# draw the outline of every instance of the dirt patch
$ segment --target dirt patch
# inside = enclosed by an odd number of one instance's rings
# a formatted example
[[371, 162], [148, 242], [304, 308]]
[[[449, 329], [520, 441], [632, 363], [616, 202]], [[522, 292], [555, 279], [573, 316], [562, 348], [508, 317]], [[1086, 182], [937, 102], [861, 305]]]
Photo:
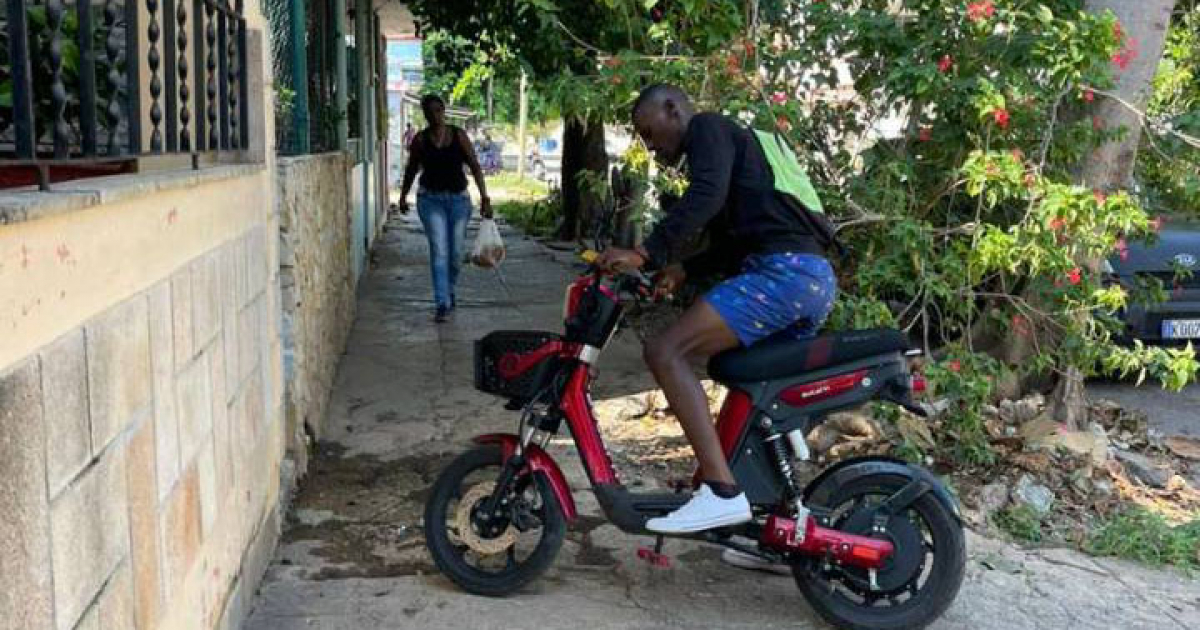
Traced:
[[312, 577], [316, 579], [399, 576], [435, 570], [425, 551], [422, 525], [424, 503], [435, 477], [453, 458], [454, 454], [416, 455], [396, 460], [384, 460], [364, 455], [344, 458], [345, 448], [333, 443], [321, 443], [307, 477], [294, 499], [283, 538], [285, 543], [316, 541], [322, 543], [310, 552], [331, 566], [323, 566]]

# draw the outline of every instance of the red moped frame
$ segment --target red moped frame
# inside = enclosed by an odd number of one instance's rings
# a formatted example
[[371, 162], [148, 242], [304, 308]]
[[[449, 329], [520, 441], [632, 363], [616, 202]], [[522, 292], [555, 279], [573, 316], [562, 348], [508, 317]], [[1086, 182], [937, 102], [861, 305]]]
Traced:
[[[599, 431], [589, 395], [590, 365], [579, 357], [584, 348], [577, 344], [553, 341], [526, 354], [542, 357], [557, 353], [559, 358], [575, 362], [560, 398], [559, 410], [566, 419], [589, 480], [608, 518], [628, 533], [649, 533], [644, 527], [646, 519], [664, 514], [682, 505], [689, 497], [681, 494], [636, 494], [628, 492], [619, 481]], [[849, 534], [820, 526], [810, 514], [801, 524], [783, 515], [770, 515], [764, 527], [750, 526], [742, 533], [758, 539], [763, 547], [780, 552], [822, 556], [844, 565], [870, 569], [879, 569], [895, 549], [890, 541]], [[736, 389], [730, 391], [717, 420], [717, 429], [726, 457], [731, 456], [744, 434], [753, 411], [753, 403], [747, 394]], [[552, 457], [535, 443], [524, 446], [525, 472], [544, 475], [569, 521], [577, 518], [577, 509], [564, 474]], [[510, 434], [489, 434], [475, 438], [476, 443], [501, 445], [506, 460], [519, 450], [520, 437]], [[827, 387], [839, 389], [847, 385], [843, 377], [835, 382], [813, 385], [811, 391], [820, 393], [810, 398], [823, 398]], [[512, 361], [505, 361], [514, 377], [520, 374], [518, 368], [537, 364], [515, 356]]]

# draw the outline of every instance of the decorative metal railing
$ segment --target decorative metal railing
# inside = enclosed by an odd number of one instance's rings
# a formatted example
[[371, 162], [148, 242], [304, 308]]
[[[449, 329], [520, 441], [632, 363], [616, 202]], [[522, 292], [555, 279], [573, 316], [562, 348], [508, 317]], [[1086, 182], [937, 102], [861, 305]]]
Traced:
[[139, 160], [161, 155], [191, 156], [192, 167], [198, 167], [204, 154], [241, 151], [249, 145], [246, 37], [243, 0], [48, 0], [4, 0], [4, 12], [0, 14], [0, 188], [36, 183], [46, 190], [52, 182], [92, 174], [133, 170]]

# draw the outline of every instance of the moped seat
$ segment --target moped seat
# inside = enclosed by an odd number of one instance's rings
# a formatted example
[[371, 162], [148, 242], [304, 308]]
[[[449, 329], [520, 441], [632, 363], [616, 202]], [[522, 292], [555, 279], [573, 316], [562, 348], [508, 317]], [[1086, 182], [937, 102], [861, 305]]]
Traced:
[[708, 365], [709, 375], [718, 382], [755, 382], [790, 377], [873, 356], [908, 350], [910, 345], [905, 335], [899, 330], [884, 328], [839, 332], [802, 340], [781, 336], [771, 337], [748, 347], [741, 347], [723, 352], [711, 358]]

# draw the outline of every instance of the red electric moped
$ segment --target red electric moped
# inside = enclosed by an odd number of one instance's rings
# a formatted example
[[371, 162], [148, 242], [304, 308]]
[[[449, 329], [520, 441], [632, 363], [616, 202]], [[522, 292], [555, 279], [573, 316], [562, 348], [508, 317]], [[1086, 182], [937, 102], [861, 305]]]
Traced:
[[[939, 480], [921, 467], [880, 456], [839, 461], [802, 487], [793, 464], [809, 457], [805, 435], [829, 414], [874, 401], [887, 401], [924, 416], [911, 394], [925, 386], [922, 376], [910, 374], [907, 357], [913, 354], [903, 333], [886, 328], [829, 334], [806, 340], [772, 339], [715, 356], [708, 365], [709, 376], [729, 388], [717, 421], [718, 434], [734, 475], [753, 506], [754, 520], [742, 525], [684, 536], [790, 564], [801, 594], [824, 619], [839, 627], [857, 629], [922, 628], [941, 615], [955, 598], [965, 573], [964, 534], [955, 498]], [[564, 334], [530, 331], [496, 331], [475, 342], [475, 384], [478, 389], [507, 399], [509, 409], [522, 411], [518, 433], [482, 435], [441, 473], [428, 500], [424, 520], [426, 543], [440, 571], [468, 592], [493, 596], [508, 594], [530, 582], [552, 564], [577, 510], [565, 476], [544, 448], [565, 422], [573, 437], [592, 488], [606, 517], [624, 532], [657, 536], [644, 528], [647, 520], [679, 508], [689, 497], [679, 492], [634, 493], [619, 481], [593, 416], [589, 387], [595, 362], [621, 323], [625, 300], [647, 297], [651, 285], [642, 273], [608, 274], [593, 267], [567, 288]], [[656, 550], [639, 554], [658, 562], [662, 538]]]

